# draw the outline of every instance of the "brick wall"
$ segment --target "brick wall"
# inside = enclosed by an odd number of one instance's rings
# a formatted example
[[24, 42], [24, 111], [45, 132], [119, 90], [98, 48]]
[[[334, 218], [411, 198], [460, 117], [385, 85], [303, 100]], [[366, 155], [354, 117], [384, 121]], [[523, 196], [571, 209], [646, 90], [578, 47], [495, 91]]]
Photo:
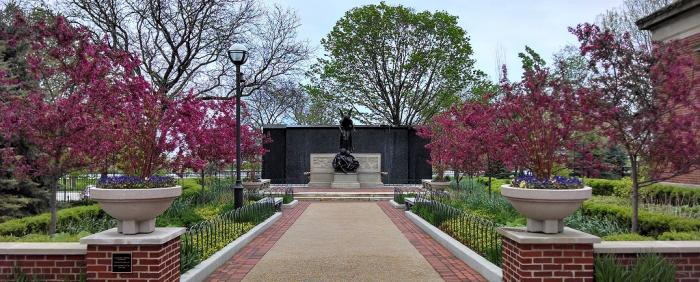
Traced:
[[[178, 237], [160, 245], [88, 245], [86, 259], [88, 281], [179, 281], [180, 277], [180, 241]], [[132, 253], [132, 273], [113, 273], [111, 263], [112, 253]]]
[[[666, 259], [677, 267], [676, 277], [676, 281], [685, 282], [696, 281], [700, 281], [700, 253], [661, 253]], [[631, 265], [637, 260], [638, 254], [630, 253], [618, 253], [616, 254], [609, 254], [614, 256], [620, 264], [627, 265]]]
[[508, 238], [503, 237], [503, 261], [502, 265], [503, 275], [503, 281], [521, 281], [525, 282], [532, 281], [593, 281], [593, 244], [520, 244]]
[[85, 274], [86, 270], [85, 261], [85, 255], [14, 255], [0, 254], [0, 281], [13, 281], [15, 266], [19, 266], [22, 272], [26, 274], [30, 281], [38, 280], [50, 282], [79, 281], [81, 276]]
[[[700, 34], [696, 34], [683, 39], [687, 44], [688, 48], [687, 52], [692, 52], [695, 58], [694, 63], [693, 75], [696, 81], [700, 82], [700, 50], [698, 50], [700, 47]], [[691, 184], [700, 185], [700, 168], [687, 174], [675, 177], [667, 181], [672, 182], [686, 184]], [[700, 103], [700, 83], [695, 86], [697, 98], [695, 99], [696, 103]]]

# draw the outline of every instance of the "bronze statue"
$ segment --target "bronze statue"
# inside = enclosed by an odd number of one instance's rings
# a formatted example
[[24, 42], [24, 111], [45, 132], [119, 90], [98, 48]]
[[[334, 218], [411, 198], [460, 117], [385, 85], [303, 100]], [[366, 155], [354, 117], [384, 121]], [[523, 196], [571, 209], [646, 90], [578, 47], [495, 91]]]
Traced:
[[352, 109], [345, 115], [342, 110], [340, 111], [342, 118], [339, 125], [340, 133], [340, 148], [343, 149], [343, 148], [350, 152], [354, 150], [352, 142], [352, 131], [354, 131], [354, 125], [351, 119]]
[[339, 125], [340, 133], [340, 144], [339, 153], [335, 157], [333, 161], [333, 167], [336, 172], [351, 173], [355, 173], [360, 164], [351, 153], [354, 149], [352, 142], [352, 133], [354, 130], [354, 126], [351, 118], [352, 110], [349, 110], [346, 115], [342, 110], [340, 111], [342, 118]]
[[335, 157], [332, 164], [336, 172], [351, 173], [356, 171], [359, 166], [359, 162], [344, 148], [341, 148], [339, 153]]

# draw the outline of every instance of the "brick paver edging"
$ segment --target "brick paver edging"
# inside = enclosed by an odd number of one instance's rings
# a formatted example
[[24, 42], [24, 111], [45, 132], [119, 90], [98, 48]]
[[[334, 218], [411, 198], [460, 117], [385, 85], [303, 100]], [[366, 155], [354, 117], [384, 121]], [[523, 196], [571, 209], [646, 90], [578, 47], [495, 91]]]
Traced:
[[481, 275], [451, 253], [407, 218], [406, 217], [403, 210], [393, 208], [388, 202], [380, 202], [378, 204], [386, 214], [410, 242], [426, 259], [445, 281], [487, 281]]
[[282, 217], [263, 233], [258, 236], [213, 273], [207, 279], [207, 281], [217, 282], [230, 281], [241, 281], [248, 273], [274, 245], [291, 226], [297, 220], [310, 204], [309, 202], [301, 202], [293, 208], [284, 210]]

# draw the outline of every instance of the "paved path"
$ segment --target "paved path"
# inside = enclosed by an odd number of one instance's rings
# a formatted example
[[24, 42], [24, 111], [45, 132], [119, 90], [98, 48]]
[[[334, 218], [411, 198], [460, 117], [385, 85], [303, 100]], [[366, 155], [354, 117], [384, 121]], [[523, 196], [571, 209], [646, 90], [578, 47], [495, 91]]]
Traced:
[[401, 210], [394, 209], [386, 202], [379, 203], [369, 202], [338, 202], [334, 203], [318, 202], [303, 202], [293, 210], [285, 210], [284, 216], [274, 225], [247, 246], [226, 264], [209, 277], [210, 281], [417, 281], [481, 281], [484, 279], [451, 254], [416, 226], [406, 219]]

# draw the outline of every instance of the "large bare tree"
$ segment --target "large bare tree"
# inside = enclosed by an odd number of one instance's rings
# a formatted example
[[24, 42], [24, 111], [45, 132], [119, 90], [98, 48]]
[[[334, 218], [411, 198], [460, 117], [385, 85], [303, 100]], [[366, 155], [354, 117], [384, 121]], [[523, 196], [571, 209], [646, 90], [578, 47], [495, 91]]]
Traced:
[[598, 16], [597, 20], [600, 25], [607, 29], [611, 30], [620, 35], [628, 33], [635, 44], [639, 46], [645, 46], [651, 49], [651, 35], [649, 31], [639, 29], [635, 23], [639, 19], [648, 15], [665, 6], [670, 4], [673, 0], [623, 0], [622, 5], [615, 9], [608, 10]]
[[277, 6], [266, 7], [253, 0], [69, 0], [61, 8], [72, 20], [93, 30], [96, 36], [107, 38], [112, 46], [139, 54], [142, 60], [141, 72], [160, 90], [166, 92], [171, 96], [192, 89], [202, 96], [211, 97], [229, 97], [234, 84], [233, 67], [227, 57], [227, 50], [234, 42], [244, 43], [250, 50], [250, 59], [243, 69], [246, 76], [246, 91], [255, 92], [272, 80], [296, 72], [302, 62], [308, 59], [310, 51], [307, 43], [296, 38], [296, 30], [299, 25], [299, 20], [294, 11]]
[[269, 83], [253, 92], [247, 100], [247, 106], [257, 110], [251, 111], [250, 117], [256, 126], [261, 126], [269, 124], [277, 124], [289, 122], [295, 122], [298, 120], [297, 116], [298, 112], [303, 110], [308, 100], [307, 96], [301, 87], [296, 81], [288, 80], [279, 80], [274, 83]]

